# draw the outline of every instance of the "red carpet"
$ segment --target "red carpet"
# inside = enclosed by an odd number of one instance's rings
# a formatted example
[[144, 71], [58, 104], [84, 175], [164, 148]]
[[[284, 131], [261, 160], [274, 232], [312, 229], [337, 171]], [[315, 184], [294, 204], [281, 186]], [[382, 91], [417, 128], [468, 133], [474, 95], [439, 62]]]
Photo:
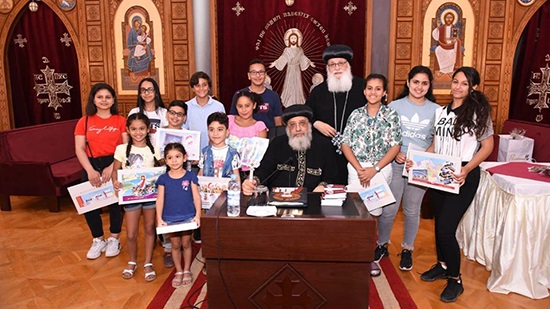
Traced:
[[[147, 308], [155, 309], [160, 308], [208, 308], [206, 289], [206, 276], [202, 273], [203, 261], [199, 245], [193, 244], [193, 253], [194, 259], [190, 269], [194, 275], [194, 283], [190, 286], [183, 286], [177, 289], [172, 288], [171, 283], [175, 272], [175, 268], [163, 284]], [[394, 308], [418, 308], [415, 304], [392, 264], [389, 258], [385, 258], [379, 263], [383, 274], [379, 277], [371, 279], [370, 286], [370, 291], [369, 308], [373, 309]]]

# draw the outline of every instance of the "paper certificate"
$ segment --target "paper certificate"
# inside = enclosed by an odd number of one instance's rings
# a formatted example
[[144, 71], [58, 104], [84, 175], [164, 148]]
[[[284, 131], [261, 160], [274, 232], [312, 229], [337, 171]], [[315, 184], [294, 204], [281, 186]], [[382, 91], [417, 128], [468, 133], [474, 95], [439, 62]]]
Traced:
[[230, 178], [210, 177], [202, 176], [198, 176], [199, 184], [199, 190], [203, 209], [210, 209], [219, 196], [222, 192], [227, 190]]
[[159, 128], [155, 134], [155, 139], [156, 145], [161, 151], [162, 156], [164, 156], [164, 149], [167, 144], [176, 142], [181, 143], [184, 147], [188, 156], [188, 160], [192, 161], [199, 160], [200, 152], [200, 132], [198, 131], [182, 130]]
[[159, 176], [165, 173], [166, 169], [165, 167], [155, 167], [153, 168], [131, 169], [122, 169], [118, 171], [118, 181], [123, 184], [123, 188], [118, 193], [118, 198], [119, 204], [127, 204], [145, 202], [156, 201], [158, 191], [157, 189], [156, 182]]
[[459, 192], [460, 185], [453, 180], [452, 175], [461, 172], [461, 158], [438, 154], [418, 151], [410, 151], [410, 155], [409, 159], [413, 161], [413, 167], [409, 170], [408, 181], [409, 183], [458, 194]]
[[68, 191], [79, 215], [105, 206], [117, 203], [118, 200], [114, 192], [114, 189], [111, 181], [108, 182], [99, 187], [92, 186], [90, 182], [86, 182], [69, 187]]
[[164, 234], [183, 231], [189, 230], [193, 230], [198, 228], [198, 226], [196, 222], [184, 222], [186, 223], [181, 223], [177, 224], [162, 226], [157, 226], [156, 229], [157, 234]]
[[[425, 149], [415, 144], [411, 143], [409, 143], [409, 144], [406, 156], [408, 160], [410, 157], [410, 152], [413, 151], [425, 151]], [[403, 171], [402, 175], [405, 177], [408, 177], [408, 173], [406, 168], [404, 166]]]
[[362, 199], [369, 212], [376, 209], [387, 205], [395, 202], [396, 201], [382, 173], [377, 173], [370, 181], [369, 186], [358, 191], [358, 193]]

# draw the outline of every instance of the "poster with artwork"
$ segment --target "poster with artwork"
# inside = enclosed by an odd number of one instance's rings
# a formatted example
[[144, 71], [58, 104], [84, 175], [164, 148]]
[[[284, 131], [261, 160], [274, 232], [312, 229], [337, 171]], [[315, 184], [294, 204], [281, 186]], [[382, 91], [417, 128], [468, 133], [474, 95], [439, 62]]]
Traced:
[[363, 188], [358, 191], [359, 196], [360, 196], [368, 210], [371, 211], [395, 202], [396, 201], [382, 173], [376, 173], [374, 177], [370, 181], [369, 186]]
[[155, 138], [154, 139], [157, 147], [159, 147], [162, 156], [164, 156], [164, 149], [167, 144], [176, 142], [177, 143], [181, 143], [184, 147], [186, 151], [189, 161], [199, 160], [200, 154], [200, 131], [182, 130], [159, 128], [155, 134]]
[[219, 196], [222, 192], [227, 190], [230, 178], [200, 176], [199, 176], [198, 175], [199, 183], [199, 191], [201, 198], [202, 209], [210, 209]]
[[69, 187], [68, 190], [74, 205], [78, 213], [81, 214], [103, 207], [116, 203], [118, 200], [115, 194], [112, 182], [110, 181], [98, 187], [92, 186], [90, 182], [86, 180], [86, 182]]
[[269, 144], [269, 139], [265, 138], [256, 137], [248, 138], [239, 138], [231, 135], [228, 139], [228, 144], [237, 150], [240, 156], [241, 160], [241, 165], [251, 168], [255, 168], [259, 166], [262, 159], [266, 151]]
[[410, 151], [410, 155], [409, 159], [413, 161], [413, 165], [409, 170], [408, 181], [409, 183], [457, 194], [459, 193], [460, 185], [453, 180], [452, 175], [461, 172], [461, 160], [459, 157], [455, 157], [432, 153], [419, 151]]
[[118, 181], [123, 184], [123, 188], [118, 192], [119, 204], [126, 204], [156, 201], [158, 191], [157, 189], [156, 182], [159, 176], [165, 173], [166, 169], [165, 167], [153, 167], [155, 168], [123, 169], [118, 171]]

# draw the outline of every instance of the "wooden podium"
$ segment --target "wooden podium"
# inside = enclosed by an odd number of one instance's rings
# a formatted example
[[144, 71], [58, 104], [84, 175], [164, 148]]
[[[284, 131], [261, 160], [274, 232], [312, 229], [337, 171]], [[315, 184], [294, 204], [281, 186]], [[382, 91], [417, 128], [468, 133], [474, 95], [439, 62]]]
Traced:
[[308, 205], [300, 215], [296, 214], [293, 218], [281, 217], [251, 217], [246, 215], [248, 197], [241, 196], [241, 212], [239, 217], [227, 217], [225, 192], [219, 198], [201, 221], [203, 255], [206, 259], [207, 269], [208, 303], [211, 308], [368, 308], [370, 265], [374, 255], [375, 233], [376, 226], [359, 196], [355, 193], [349, 194], [342, 207], [320, 206], [320, 195], [315, 193], [308, 194]]

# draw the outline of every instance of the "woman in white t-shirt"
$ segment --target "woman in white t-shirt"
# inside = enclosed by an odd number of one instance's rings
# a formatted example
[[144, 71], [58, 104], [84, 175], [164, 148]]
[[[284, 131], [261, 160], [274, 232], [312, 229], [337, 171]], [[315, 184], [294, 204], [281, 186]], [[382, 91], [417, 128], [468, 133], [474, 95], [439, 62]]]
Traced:
[[[493, 128], [491, 118], [491, 108], [485, 96], [478, 89], [480, 82], [479, 73], [472, 67], [463, 67], [456, 70], [453, 76], [451, 87], [452, 103], [444, 107], [439, 108], [436, 112], [433, 143], [426, 151], [462, 158], [462, 168], [460, 173], [453, 174], [454, 181], [461, 185], [459, 195], [438, 190], [430, 189], [431, 202], [435, 219], [435, 236], [438, 262], [420, 276], [422, 280], [431, 282], [437, 279], [448, 279], [447, 285], [441, 294], [440, 299], [444, 302], [454, 302], [464, 291], [460, 275], [460, 249], [455, 235], [458, 224], [471, 203], [478, 188], [480, 177], [479, 164], [489, 156], [493, 148]], [[406, 166], [411, 166], [412, 162], [408, 161]]]

